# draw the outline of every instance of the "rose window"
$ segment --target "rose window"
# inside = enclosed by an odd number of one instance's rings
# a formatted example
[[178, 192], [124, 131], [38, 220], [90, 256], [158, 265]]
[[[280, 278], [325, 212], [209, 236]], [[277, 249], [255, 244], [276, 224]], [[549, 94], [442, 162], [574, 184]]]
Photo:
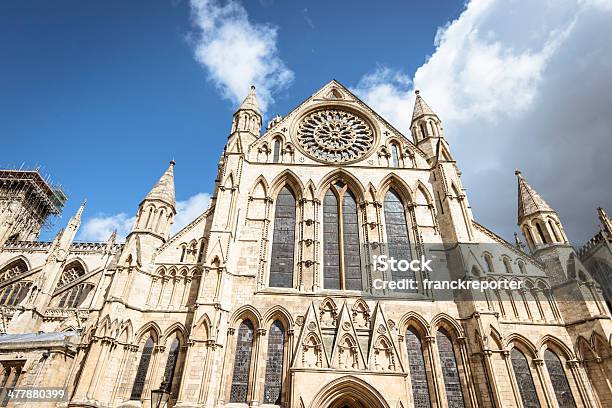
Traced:
[[313, 112], [304, 118], [299, 126], [297, 134], [299, 143], [306, 151], [317, 159], [333, 162], [344, 162], [353, 161], [365, 155], [373, 145], [374, 137], [372, 129], [364, 119], [350, 112], [334, 109], [326, 109]]

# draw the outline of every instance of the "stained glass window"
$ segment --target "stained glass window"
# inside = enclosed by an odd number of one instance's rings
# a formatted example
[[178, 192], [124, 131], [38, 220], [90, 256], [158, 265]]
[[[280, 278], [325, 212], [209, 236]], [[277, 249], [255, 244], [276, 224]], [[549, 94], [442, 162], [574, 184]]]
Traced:
[[12, 262], [8, 265], [3, 268], [0, 272], [0, 282], [8, 280], [16, 276], [20, 275], [28, 270], [27, 265], [23, 259], [19, 259]]
[[283, 370], [284, 352], [284, 329], [282, 323], [277, 320], [272, 325], [269, 331], [268, 340], [267, 360], [266, 367], [264, 393], [264, 403], [281, 405], [281, 397]]
[[0, 305], [7, 306], [18, 306], [25, 298], [33, 283], [29, 281], [23, 281], [21, 282], [17, 282], [0, 289]]
[[559, 408], [574, 408], [576, 407], [563, 366], [558, 356], [554, 352], [548, 349], [544, 353], [544, 359], [546, 366], [555, 394]]
[[280, 287], [291, 288], [293, 284], [294, 254], [294, 248], [296, 217], [296, 201], [294, 195], [286, 185], [280, 192], [277, 198], [276, 203], [274, 226], [272, 249], [271, 254], [270, 281], [269, 285], [272, 287]]
[[[404, 205], [395, 190], [391, 189], [387, 193], [384, 200], [384, 214], [387, 239], [388, 255], [398, 260], [402, 260], [411, 261], [410, 245]], [[402, 271], [397, 268], [391, 271], [392, 280], [397, 281], [401, 279], [415, 279], [415, 273], [411, 270]]]
[[532, 376], [530, 367], [527, 358], [521, 351], [514, 347], [511, 352], [511, 361], [514, 373], [522, 400], [524, 408], [540, 408], [539, 402]]
[[409, 327], [406, 333], [405, 338], [408, 356], [408, 360], [414, 405], [415, 408], [430, 408], [431, 406], [426, 370], [424, 360], [421, 340], [417, 332], [413, 327]]
[[60, 299], [58, 303], [58, 307], [63, 308], [76, 308], [82, 305], [88, 295], [95, 286], [91, 284], [83, 283], [75, 286], [65, 292]]
[[325, 195], [323, 204], [324, 226], [324, 288], [331, 289], [363, 290], [362, 283], [360, 249], [358, 216], [357, 203], [354, 195], [343, 182], [337, 181]]
[[240, 324], [237, 335], [236, 348], [230, 398], [230, 402], [246, 403], [249, 384], [250, 369], [252, 354], [254, 334], [254, 329], [250, 320], [245, 320]]
[[343, 194], [342, 207], [343, 238], [344, 244], [344, 273], [345, 283], [344, 288], [350, 290], [362, 290], [362, 281], [361, 268], [360, 251], [358, 217], [357, 206], [355, 198], [352, 192], [348, 190]]
[[164, 377], [162, 387], [169, 392], [171, 392], [172, 386], [173, 381], [177, 363], [180, 350], [180, 342], [176, 337], [172, 342], [170, 347], [168, 356], [164, 372]]
[[340, 262], [338, 210], [338, 201], [336, 196], [330, 188], [327, 192], [324, 198], [323, 207], [324, 237], [324, 245], [323, 249], [324, 257], [324, 288], [329, 289], [340, 289]]
[[436, 338], [446, 393], [449, 408], [463, 408], [465, 407], [459, 374], [456, 361], [452, 342], [450, 336], [441, 328], [437, 333]]
[[85, 272], [83, 267], [79, 262], [75, 261], [66, 266], [64, 270], [57, 285], [57, 289], [58, 288], [62, 287], [76, 280], [85, 275]]
[[149, 337], [146, 341], [143, 348], [133, 385], [131, 393], [130, 400], [139, 400], [141, 399], [145, 384], [149, 366], [152, 354], [153, 353], [154, 341], [152, 337]]

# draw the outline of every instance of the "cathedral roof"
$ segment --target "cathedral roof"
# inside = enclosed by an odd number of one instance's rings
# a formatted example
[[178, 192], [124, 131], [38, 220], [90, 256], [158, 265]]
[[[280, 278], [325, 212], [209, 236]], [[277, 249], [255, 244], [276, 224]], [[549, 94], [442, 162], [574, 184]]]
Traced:
[[252, 110], [261, 115], [261, 111], [257, 100], [255, 90], [255, 86], [251, 86], [249, 93], [244, 100], [238, 109], [239, 110]]
[[175, 206], [175, 199], [174, 176], [173, 170], [174, 170], [175, 161], [171, 160], [168, 168], [150, 191], [145, 198], [145, 200], [160, 200], [169, 204], [173, 207]]
[[523, 177], [520, 171], [517, 170], [515, 173], [518, 179], [518, 219], [519, 221], [525, 217], [538, 212], [555, 212], [544, 200], [526, 181]]
[[421, 96], [419, 90], [415, 91], [416, 96], [414, 108], [413, 112], [412, 121], [422, 116], [427, 115], [436, 115]]

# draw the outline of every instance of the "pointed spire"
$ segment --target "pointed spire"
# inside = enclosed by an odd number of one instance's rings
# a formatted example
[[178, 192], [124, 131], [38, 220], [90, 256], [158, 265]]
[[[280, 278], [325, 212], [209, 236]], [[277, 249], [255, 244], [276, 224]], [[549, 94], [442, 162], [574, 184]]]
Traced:
[[608, 235], [608, 236], [612, 237], [612, 221], [606, 212], [601, 206], [597, 208], [599, 219], [604, 230]]
[[519, 170], [515, 170], [515, 174], [518, 180], [518, 218], [519, 222], [525, 217], [540, 212], [555, 212], [544, 200], [526, 181]]
[[261, 111], [256, 97], [255, 86], [251, 84], [250, 90], [248, 94], [240, 106], [237, 111], [242, 110], [251, 110], [255, 112], [261, 116]]
[[428, 105], [422, 97], [419, 90], [415, 90], [416, 97], [415, 102], [412, 119], [413, 122], [420, 117], [428, 115], [437, 116], [433, 111]]
[[160, 200], [167, 203], [173, 207], [175, 207], [175, 200], [174, 177], [174, 167], [176, 163], [174, 160], [171, 160], [168, 168], [164, 173], [145, 198], [145, 200]]
[[67, 225], [67, 228], [73, 227], [72, 228], [76, 229], [80, 226], [82, 215], [84, 211], [87, 202], [86, 198], [81, 204], [74, 216], [70, 219]]

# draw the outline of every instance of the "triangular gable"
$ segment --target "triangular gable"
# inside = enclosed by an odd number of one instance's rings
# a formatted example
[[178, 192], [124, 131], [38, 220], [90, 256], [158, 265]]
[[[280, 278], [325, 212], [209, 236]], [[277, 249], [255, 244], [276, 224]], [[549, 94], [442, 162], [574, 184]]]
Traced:
[[[371, 331], [370, 344], [368, 354], [368, 369], [376, 371], [403, 371], [401, 360], [399, 357], [398, 349], [393, 338], [393, 334], [388, 325], [384, 314], [380, 302], [377, 302], [374, 313], [373, 323], [371, 327]], [[381, 342], [388, 346], [389, 354], [386, 354], [381, 347]]]
[[329, 359], [324, 344], [319, 322], [314, 304], [311, 302], [305, 316], [295, 353], [293, 359], [293, 367], [329, 368]]
[[[351, 102], [358, 105], [385, 125], [389, 130], [393, 136], [403, 139], [413, 151], [419, 154], [426, 161], [426, 155], [412, 141], [369, 106], [355, 95], [347, 88], [336, 80], [333, 79], [298, 105], [274, 125], [267, 129], [258, 141], [266, 140], [269, 141], [274, 134], [280, 132], [282, 128], [287, 128], [292, 118], [298, 114], [307, 103], [314, 102], [341, 100], [345, 102]], [[341, 94], [342, 98], [330, 98], [330, 94], [335, 90]]]
[[335, 368], [346, 369], [358, 369], [362, 370], [366, 368], [364, 356], [358, 341], [357, 334], [345, 300], [342, 307], [338, 321], [338, 326], [332, 353], [331, 362], [331, 366]]

